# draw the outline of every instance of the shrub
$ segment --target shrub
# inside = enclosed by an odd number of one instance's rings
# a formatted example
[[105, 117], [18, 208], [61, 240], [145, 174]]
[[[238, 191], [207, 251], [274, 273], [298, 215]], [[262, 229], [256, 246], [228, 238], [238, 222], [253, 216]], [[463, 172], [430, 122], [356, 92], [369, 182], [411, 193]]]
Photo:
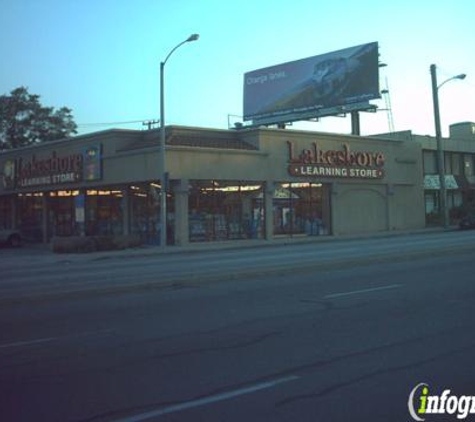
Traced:
[[97, 250], [95, 240], [90, 237], [70, 236], [72, 237], [53, 237], [51, 241], [51, 248], [53, 252], [58, 253], [80, 253], [93, 252]]
[[140, 246], [144, 243], [139, 235], [119, 235], [117, 236], [82, 236], [60, 237], [53, 237], [51, 241], [51, 248], [54, 253], [85, 253], [98, 251], [119, 250]]

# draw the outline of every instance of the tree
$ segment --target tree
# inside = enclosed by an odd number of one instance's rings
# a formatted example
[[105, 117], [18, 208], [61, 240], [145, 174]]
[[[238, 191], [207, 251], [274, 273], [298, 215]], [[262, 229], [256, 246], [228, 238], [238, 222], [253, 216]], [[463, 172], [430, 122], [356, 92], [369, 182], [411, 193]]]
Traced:
[[0, 150], [11, 149], [34, 144], [65, 138], [77, 133], [77, 126], [73, 119], [72, 112], [69, 108], [63, 107], [55, 110], [53, 107], [45, 107], [40, 104], [40, 95], [30, 94], [27, 88], [23, 87], [19, 87], [11, 91], [10, 95], [4, 95], [0, 96]]

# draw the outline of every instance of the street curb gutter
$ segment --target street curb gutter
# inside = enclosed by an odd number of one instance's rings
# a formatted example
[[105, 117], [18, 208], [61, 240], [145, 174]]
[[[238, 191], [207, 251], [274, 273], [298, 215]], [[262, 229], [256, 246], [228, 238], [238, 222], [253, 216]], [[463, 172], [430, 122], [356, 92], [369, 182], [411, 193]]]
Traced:
[[200, 287], [226, 281], [269, 276], [284, 276], [288, 274], [298, 274], [305, 275], [312, 271], [322, 271], [367, 266], [373, 264], [378, 264], [413, 261], [418, 259], [435, 257], [440, 255], [449, 256], [471, 253], [475, 252], [475, 245], [461, 245], [448, 249], [435, 247], [430, 249], [408, 253], [395, 254], [394, 252], [376, 253], [362, 257], [354, 258], [328, 259], [324, 261], [289, 267], [285, 262], [278, 266], [257, 268], [253, 269], [249, 268], [239, 272], [229, 273], [223, 272], [181, 276], [171, 278], [164, 280], [107, 286], [97, 286], [81, 289], [74, 289], [67, 291], [45, 291], [27, 295], [4, 297], [0, 298], [0, 306], [13, 306], [21, 304], [27, 304], [42, 303], [62, 299], [84, 299], [92, 297], [99, 297], [135, 293], [140, 293], [148, 291], [166, 291]]
[[326, 236], [279, 238], [270, 241], [262, 239], [256, 240], [240, 240], [216, 242], [208, 242], [191, 244], [184, 246], [168, 246], [164, 251], [158, 247], [143, 247], [136, 249], [128, 249], [116, 251], [107, 251], [87, 253], [74, 253], [58, 254], [51, 252], [50, 258], [57, 263], [85, 261], [97, 261], [119, 259], [128, 259], [148, 257], [168, 255], [205, 253], [209, 252], [226, 250], [229, 251], [245, 249], [266, 248], [275, 248], [300, 245], [355, 241], [364, 240], [392, 238], [406, 236], [425, 234], [437, 234], [447, 232], [457, 231], [457, 228], [451, 227], [447, 229], [441, 228], [428, 228], [409, 231], [397, 231], [374, 233], [355, 235], [344, 235]]

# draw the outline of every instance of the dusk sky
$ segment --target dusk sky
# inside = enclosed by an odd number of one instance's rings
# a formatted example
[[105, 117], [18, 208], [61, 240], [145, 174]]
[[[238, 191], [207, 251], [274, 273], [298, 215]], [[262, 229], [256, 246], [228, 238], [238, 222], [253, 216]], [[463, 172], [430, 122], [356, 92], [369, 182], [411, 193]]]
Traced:
[[[380, 88], [385, 89], [387, 80], [396, 130], [412, 129], [417, 134], [434, 134], [433, 111], [429, 67], [433, 63], [437, 64], [439, 83], [457, 74], [466, 73], [467, 79], [451, 81], [440, 90], [441, 115], [443, 134], [447, 136], [449, 124], [465, 121], [475, 121], [475, 32], [474, 28], [475, 6], [474, 0], [428, 1], [399, 0], [395, 2], [362, 0], [333, 2], [315, 1], [247, 1], [233, 2], [205, 0], [128, 0], [0, 0], [0, 94], [6, 94], [18, 86], [27, 86], [31, 93], [39, 94], [44, 105], [70, 107], [82, 133], [112, 128], [143, 129], [141, 124], [119, 124], [126, 121], [145, 120], [159, 117], [159, 64], [174, 47], [193, 33], [200, 33], [200, 40], [185, 45], [175, 52], [166, 65], [166, 123], [215, 128], [228, 128], [228, 115], [242, 115], [244, 72], [375, 41], [379, 42], [380, 60], [389, 66], [380, 69]], [[315, 123], [293, 124], [294, 128], [347, 133], [351, 130], [350, 118], [330, 117]], [[362, 135], [389, 131], [387, 111], [362, 114]], [[84, 124], [117, 122], [103, 126], [88, 126]], [[385, 109], [385, 100], [375, 100], [375, 104]]]

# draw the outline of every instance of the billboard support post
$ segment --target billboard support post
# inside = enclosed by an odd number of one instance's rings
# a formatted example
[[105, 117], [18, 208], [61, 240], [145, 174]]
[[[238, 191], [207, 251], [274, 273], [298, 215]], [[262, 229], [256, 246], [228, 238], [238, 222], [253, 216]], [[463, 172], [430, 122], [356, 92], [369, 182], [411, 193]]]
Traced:
[[356, 110], [351, 112], [351, 122], [352, 130], [351, 134], [354, 135], [359, 136], [360, 134], [360, 118], [359, 111]]

